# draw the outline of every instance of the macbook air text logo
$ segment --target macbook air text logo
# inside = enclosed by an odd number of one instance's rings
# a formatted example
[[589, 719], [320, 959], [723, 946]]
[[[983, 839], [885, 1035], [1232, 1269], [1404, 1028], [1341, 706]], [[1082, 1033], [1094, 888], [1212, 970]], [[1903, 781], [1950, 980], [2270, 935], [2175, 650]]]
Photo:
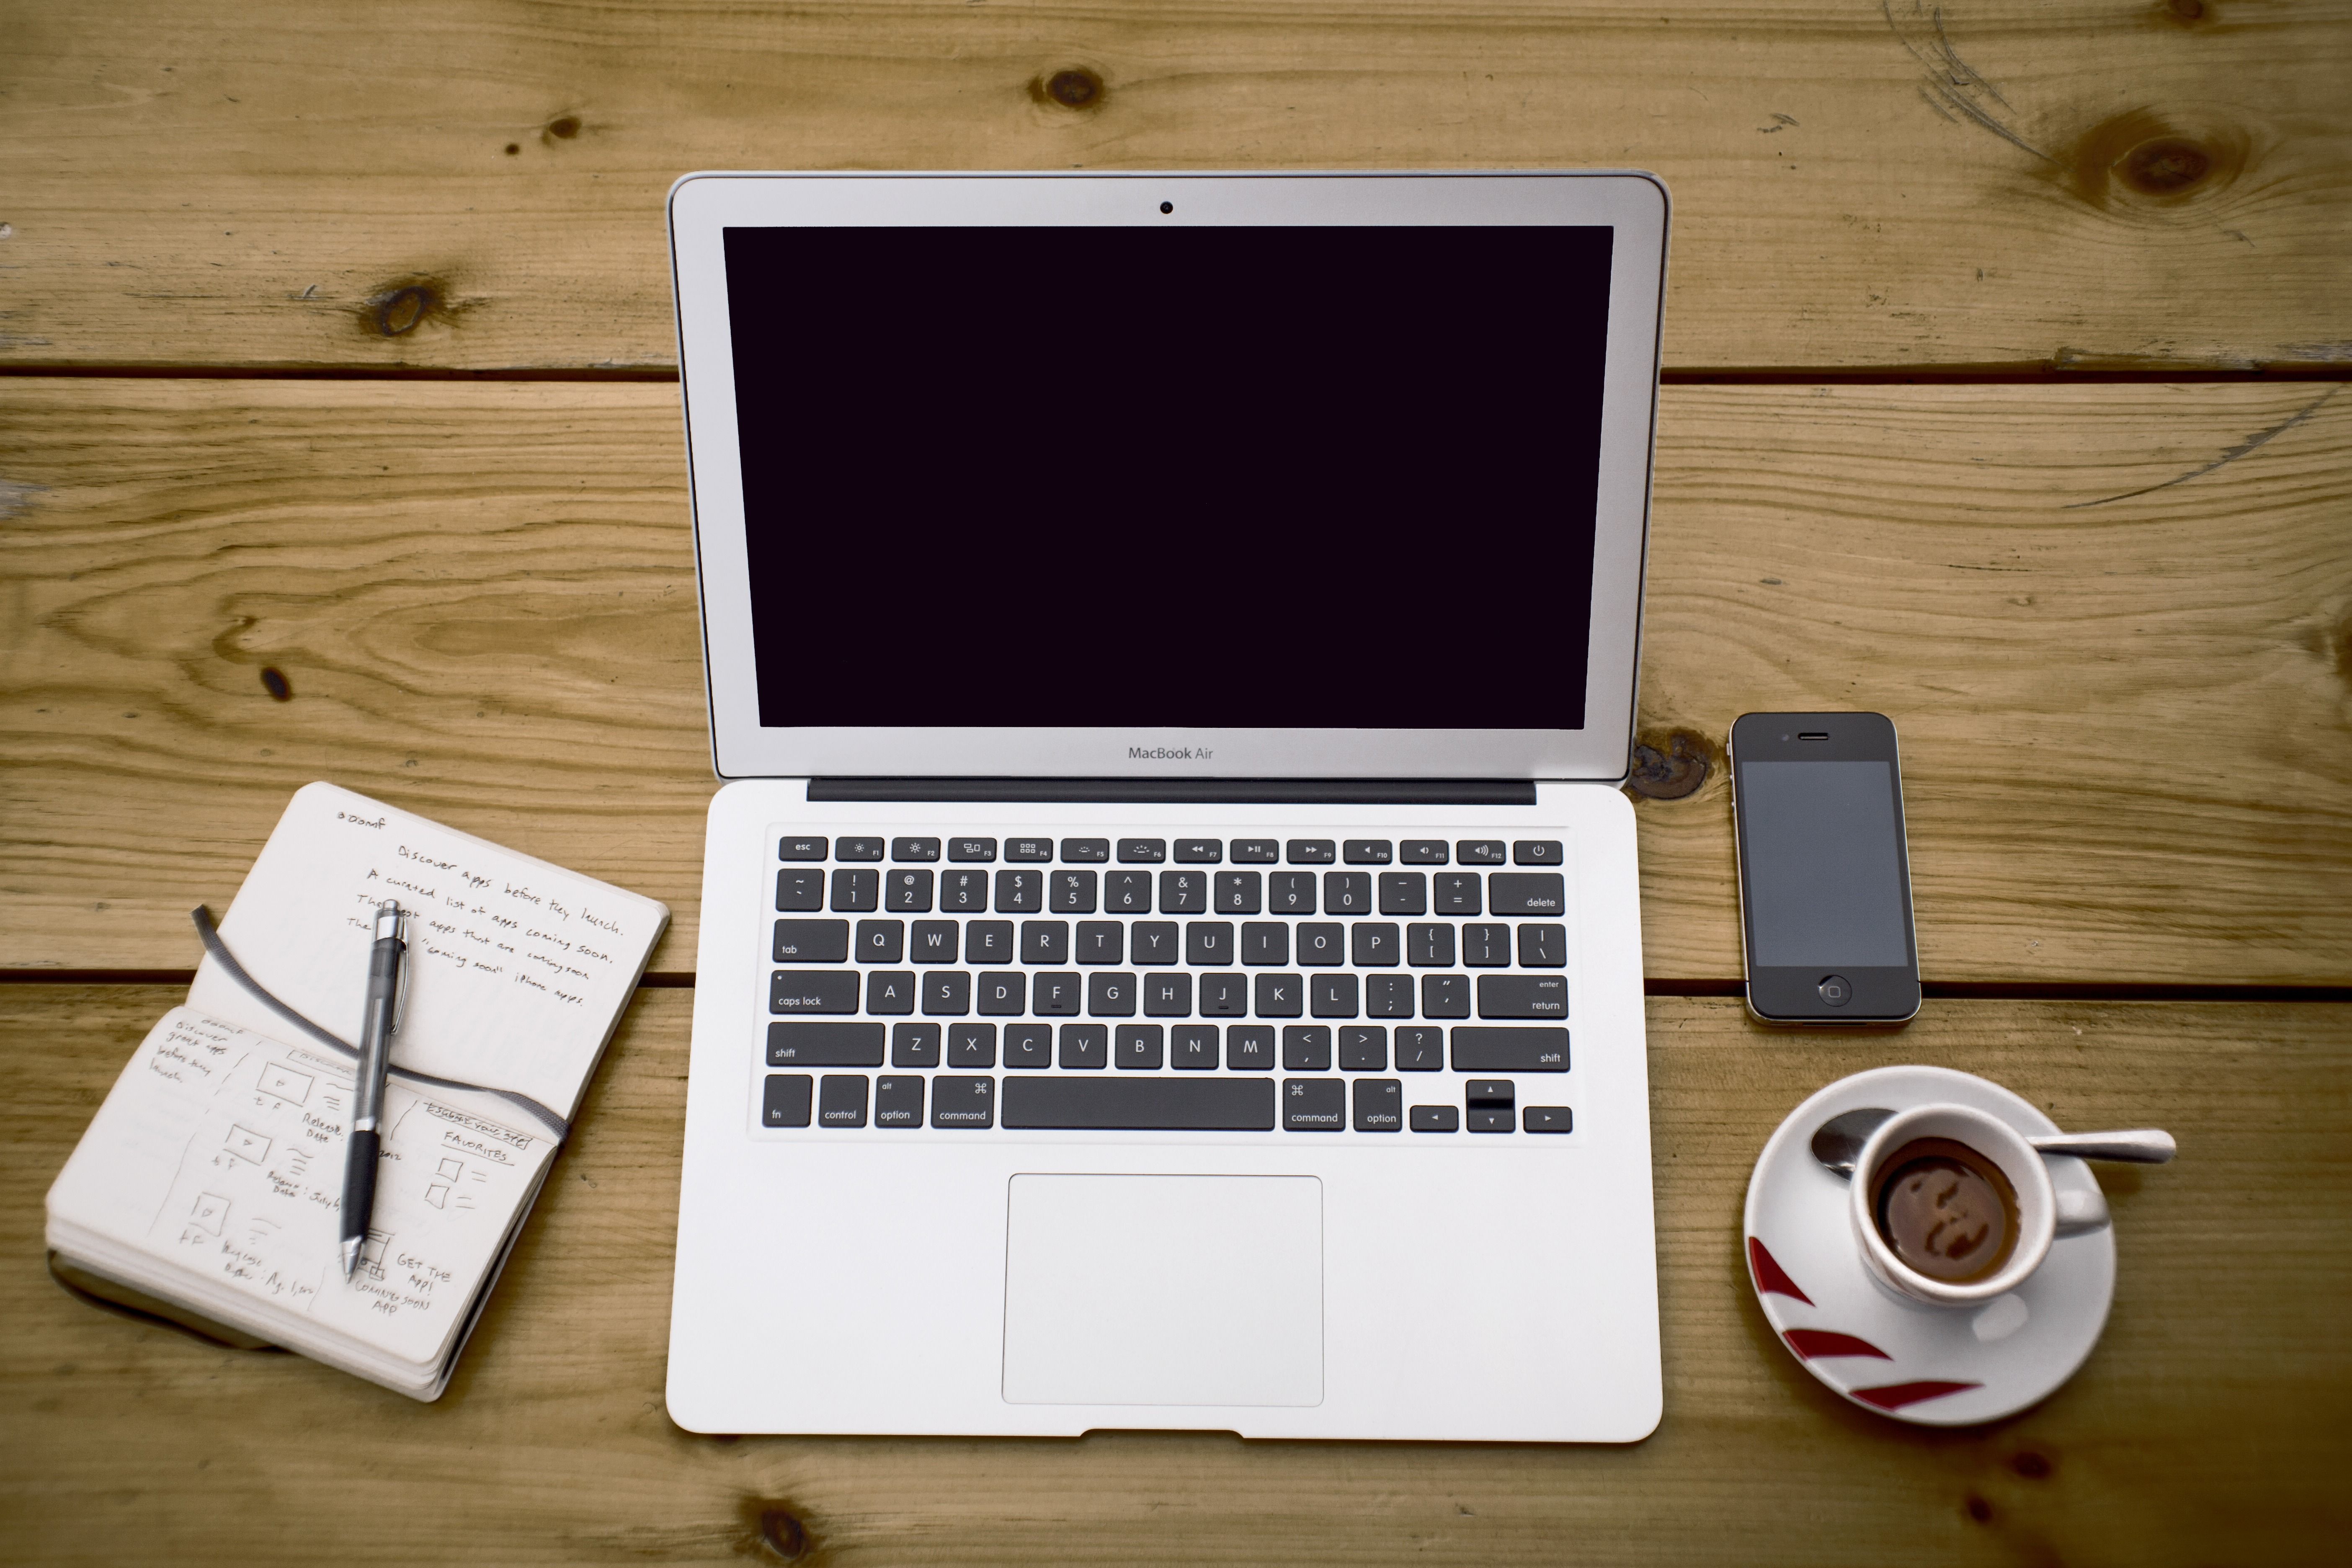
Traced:
[[1178, 761], [1184, 760], [1208, 761], [1213, 755], [1211, 749], [1189, 747], [1174, 748], [1160, 746], [1131, 746], [1128, 750], [1129, 760]]

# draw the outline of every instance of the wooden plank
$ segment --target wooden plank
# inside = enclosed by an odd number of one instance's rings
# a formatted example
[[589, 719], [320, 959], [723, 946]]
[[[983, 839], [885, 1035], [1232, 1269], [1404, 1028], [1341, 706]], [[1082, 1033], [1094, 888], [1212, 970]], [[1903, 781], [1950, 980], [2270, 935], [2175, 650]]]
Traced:
[[[1936, 1004], [1903, 1035], [1833, 1037], [1754, 1028], [1731, 1001], [1654, 1000], [1649, 1023], [1667, 1413], [1656, 1436], [1630, 1449], [1268, 1443], [1207, 1436], [1100, 1433], [1076, 1442], [707, 1439], [671, 1427], [661, 1404], [689, 994], [642, 993], [454, 1385], [440, 1405], [424, 1407], [295, 1358], [228, 1352], [79, 1305], [40, 1276], [41, 1194], [136, 1039], [176, 994], [158, 987], [0, 986], [0, 1052], [9, 1063], [15, 1125], [0, 1147], [0, 1558], [57, 1563], [151, 1558], [193, 1563], [290, 1559], [362, 1521], [400, 1521], [383, 1550], [413, 1561], [683, 1561], [755, 1555], [761, 1515], [787, 1510], [824, 1563], [1234, 1562], [2149, 1563], [2320, 1561], [2352, 1525], [2341, 1473], [2352, 1457], [2352, 1329], [2339, 1305], [2352, 1284], [2352, 1176], [2340, 1132], [2352, 1110], [2352, 1010], [2340, 1005]], [[2072, 1127], [2165, 1123], [2180, 1139], [2181, 1160], [2162, 1171], [2105, 1168], [2123, 1264], [2105, 1340], [2073, 1382], [2032, 1412], [1980, 1431], [1925, 1434], [1853, 1409], [1811, 1382], [1773, 1339], [1744, 1282], [1738, 1213], [1751, 1161], [1778, 1119], [1822, 1081], [1868, 1066], [1924, 1058], [2005, 1081]]]
[[1664, 174], [1678, 200], [1665, 355], [1672, 367], [1972, 363], [2204, 367], [2351, 360], [2352, 14], [2341, 1], [2137, 0], [1789, 0], [1737, 7], [1611, 0], [1512, 0], [1475, 9], [1402, 0], [1333, 8], [1312, 0], [1199, 0], [1181, 5], [824, 0], [769, 15], [720, 0], [546, 6], [513, 0], [418, 0], [391, 16], [263, 0], [230, 10], [176, 0], [68, 7], [14, 0], [0, 8], [0, 363], [537, 367], [670, 364], [674, 356], [661, 201], [671, 180], [692, 168], [1205, 168], [1644, 166]]
[[[2197, 387], [1670, 387], [1661, 437], [1645, 646], [1644, 738], [1708, 771], [1696, 795], [1640, 802], [1647, 969], [1654, 976], [1727, 979], [1740, 973], [1722, 739], [1740, 710], [1869, 706], [1892, 713], [1903, 732], [1922, 953], [1931, 980], [2352, 982], [2352, 563], [2344, 552], [2352, 399], [2316, 386]], [[691, 969], [709, 766], [675, 391], [660, 386], [0, 380], [0, 477], [14, 502], [0, 574], [0, 960], [11, 967], [181, 969], [195, 961], [188, 907], [226, 900], [293, 788], [322, 776], [665, 900], [678, 917], [654, 968]], [[262, 669], [282, 670], [291, 700], [271, 701]]]

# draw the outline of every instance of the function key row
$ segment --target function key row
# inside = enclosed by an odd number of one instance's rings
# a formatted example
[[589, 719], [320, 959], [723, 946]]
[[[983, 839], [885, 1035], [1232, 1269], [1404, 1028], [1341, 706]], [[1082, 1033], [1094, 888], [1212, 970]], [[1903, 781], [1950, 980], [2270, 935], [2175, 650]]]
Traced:
[[1482, 914], [1557, 916], [1566, 908], [1563, 872], [1394, 871], [1111, 870], [1074, 869], [1023, 870], [834, 868], [787, 865], [778, 871], [775, 908], [781, 913], [818, 911], [828, 907], [835, 912], [929, 913], [1021, 913], [1108, 914], [1358, 915], [1476, 917]]
[[[1443, 840], [1404, 840], [1401, 848], [1387, 839], [1290, 839], [1238, 838], [1230, 841], [1230, 858], [1234, 864], [1259, 863], [1382, 865], [1444, 865], [1450, 863], [1448, 845]], [[1000, 858], [1011, 863], [1045, 863], [1055, 859], [1055, 841], [1048, 837], [1024, 838], [900, 837], [886, 841], [889, 860], [906, 863], [992, 863]], [[879, 837], [787, 836], [779, 842], [778, 859], [789, 863], [881, 861], [885, 857], [886, 840]], [[1513, 840], [1507, 860], [1504, 841], [1460, 840], [1452, 847], [1454, 858], [1463, 865], [1559, 866], [1564, 863], [1564, 845], [1555, 840]], [[1170, 841], [1157, 837], [1116, 839], [1116, 858], [1120, 864], [1159, 864], [1171, 859]], [[1059, 840], [1059, 858], [1067, 864], [1108, 863], [1114, 856], [1113, 839], [1070, 837]], [[1176, 838], [1172, 857], [1175, 863], [1216, 864], [1228, 858], [1226, 841], [1213, 838]]]

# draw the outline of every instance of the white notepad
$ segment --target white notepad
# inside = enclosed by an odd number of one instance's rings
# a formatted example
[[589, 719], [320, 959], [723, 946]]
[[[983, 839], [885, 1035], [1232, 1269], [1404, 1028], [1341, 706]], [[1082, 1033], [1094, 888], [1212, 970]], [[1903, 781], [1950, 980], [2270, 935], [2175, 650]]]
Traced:
[[[47, 1243], [63, 1262], [421, 1399], [436, 1398], [556, 1152], [553, 1130], [503, 1096], [389, 1079], [378, 1184], [361, 1270], [347, 1281], [337, 1256], [352, 1064], [293, 1028], [206, 957], [184, 1004], [165, 1015], [139, 1047], [47, 1195]], [[298, 791], [219, 927], [224, 942], [250, 975], [296, 1011], [349, 1042], [358, 1036], [374, 908], [388, 899], [411, 910], [408, 985], [391, 1056], [394, 1068], [524, 1095], [570, 1120], [669, 916], [667, 907], [323, 783]]]

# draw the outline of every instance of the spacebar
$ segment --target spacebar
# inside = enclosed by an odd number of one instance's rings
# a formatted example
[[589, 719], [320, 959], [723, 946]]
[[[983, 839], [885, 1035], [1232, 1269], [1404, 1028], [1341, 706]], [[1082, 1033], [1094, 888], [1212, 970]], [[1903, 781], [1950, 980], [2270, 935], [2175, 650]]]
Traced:
[[1271, 1131], [1276, 1125], [1276, 1087], [1270, 1079], [1152, 1079], [1007, 1077], [1003, 1085], [1000, 1123], [1006, 1129]]

